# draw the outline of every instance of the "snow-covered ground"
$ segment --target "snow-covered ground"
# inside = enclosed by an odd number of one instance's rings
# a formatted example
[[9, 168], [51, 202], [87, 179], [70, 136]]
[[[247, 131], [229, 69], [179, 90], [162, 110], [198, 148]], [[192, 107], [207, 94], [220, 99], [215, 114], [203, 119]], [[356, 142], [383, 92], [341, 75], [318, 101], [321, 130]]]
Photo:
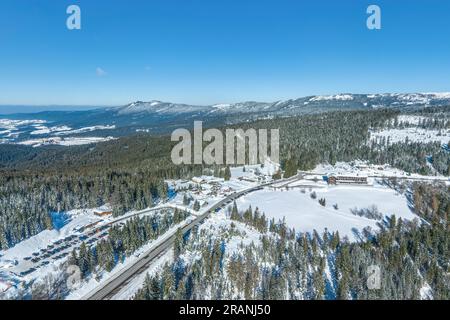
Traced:
[[42, 125], [46, 123], [46, 121], [44, 120], [18, 120], [4, 119], [0, 119], [0, 129], [6, 129], [10, 131], [19, 130], [21, 127], [33, 125]]
[[63, 138], [59, 137], [50, 137], [52, 138], [47, 138], [33, 139], [20, 142], [18, 144], [31, 146], [36, 147], [48, 145], [73, 146], [80, 145], [84, 145], [102, 142], [114, 140], [116, 138], [110, 137], [67, 137]]
[[[435, 129], [426, 129], [418, 126], [428, 120], [432, 120], [435, 118], [424, 117], [426, 116], [410, 115], [400, 115], [395, 118], [398, 125], [394, 128], [372, 129], [369, 130], [370, 134], [370, 141], [380, 142], [382, 140], [388, 141], [392, 144], [406, 141], [413, 142], [427, 143], [432, 142], [438, 142], [442, 144], [447, 144], [450, 140], [450, 129], [443, 129], [439, 130]], [[391, 126], [394, 122], [393, 120], [390, 122]]]
[[[301, 232], [311, 232], [316, 229], [320, 234], [326, 229], [330, 231], [338, 231], [342, 235], [346, 235], [352, 241], [358, 240], [358, 233], [368, 226], [377, 230], [377, 221], [351, 214], [351, 209], [365, 209], [375, 205], [381, 213], [388, 216], [394, 215], [399, 218], [412, 220], [418, 217], [411, 212], [405, 197], [386, 187], [356, 186], [334, 186], [324, 188], [312, 189], [317, 195], [316, 199], [311, 198], [309, 189], [305, 187], [305, 194], [298, 189], [290, 190], [276, 190], [266, 189], [252, 193], [237, 200], [238, 209], [244, 210], [251, 206], [254, 210], [257, 206], [269, 219], [281, 220], [285, 219], [287, 226]], [[323, 197], [326, 201], [326, 207], [321, 206], [317, 201]], [[338, 204], [337, 210], [332, 206]]]
[[[74, 248], [78, 248], [82, 241], [78, 238], [94, 228], [98, 228], [112, 221], [109, 217], [100, 217], [94, 214], [94, 209], [81, 209], [59, 214], [61, 217], [54, 217], [55, 228], [52, 230], [45, 230], [36, 235], [17, 244], [12, 248], [0, 252], [0, 282], [8, 285], [7, 297], [14, 297], [15, 292], [31, 281], [42, 279], [47, 275], [54, 273], [60, 272], [59, 268], [65, 263], [70, 253]], [[88, 237], [84, 240], [95, 242], [101, 237], [97, 234]], [[39, 258], [39, 261], [33, 263], [33, 258]], [[85, 227], [84, 234], [79, 230]], [[52, 254], [48, 252], [55, 250]], [[44, 257], [47, 253], [49, 257]]]
[[234, 167], [230, 169], [232, 178], [236, 179], [243, 178], [252, 179], [257, 180], [258, 177], [262, 177], [267, 176], [269, 177], [276, 173], [280, 168], [279, 164], [277, 164], [267, 159], [263, 165], [249, 165], [244, 167], [240, 166], [238, 167]]
[[385, 129], [378, 131], [371, 131], [371, 141], [378, 141], [381, 139], [386, 139], [387, 142], [389, 137], [390, 143], [406, 142], [407, 140], [410, 142], [422, 142], [420, 143], [438, 142], [442, 144], [447, 144], [450, 140], [450, 129], [436, 130], [431, 130], [415, 127], [407, 127], [409, 128], [397, 129]]
[[[39, 250], [47, 248], [47, 246], [74, 234], [81, 234], [76, 229], [96, 223], [97, 223], [97, 227], [102, 225], [111, 221], [109, 217], [100, 217], [94, 214], [94, 209], [84, 209], [80, 210], [75, 210], [65, 213], [64, 222], [59, 229], [45, 230], [32, 237], [23, 241], [11, 248], [1, 252], [0, 263], [7, 261], [16, 261], [19, 263], [8, 271], [18, 275], [23, 271], [36, 266], [30, 261], [24, 261], [24, 257], [31, 257], [34, 252], [39, 252]], [[45, 267], [41, 267], [36, 272], [22, 278], [26, 280], [34, 278], [42, 271], [45, 273]]]
[[412, 125], [416, 126], [420, 124], [419, 123], [429, 118], [427, 118], [423, 116], [411, 115], [398, 115], [397, 118], [398, 123], [402, 125]]
[[[165, 241], [169, 238], [174, 235], [177, 230], [185, 226], [187, 222], [183, 220], [183, 222], [173, 226], [157, 239], [149, 242], [134, 252], [134, 254], [130, 256], [125, 258], [125, 260], [117, 265], [109, 272], [104, 270], [100, 273], [98, 278], [92, 277], [86, 282], [85, 282], [75, 290], [72, 291], [67, 298], [69, 300], [76, 300], [81, 299], [91, 292], [120, 274], [140, 258], [142, 254], [151, 250]], [[149, 268], [156, 266], [153, 263]], [[157, 259], [157, 262], [162, 262]], [[128, 289], [133, 290], [132, 287]], [[134, 286], [135, 290], [137, 288]]]
[[60, 135], [58, 136], [64, 135], [77, 134], [82, 133], [95, 131], [100, 130], [111, 130], [116, 128], [116, 126], [114, 125], [96, 125], [98, 126], [84, 127], [79, 129], [67, 131], [65, 130], [57, 133], [54, 135]]
[[[0, 252], [0, 292], [5, 291], [7, 297], [13, 298], [17, 291], [33, 281], [43, 279], [48, 275], [61, 273], [64, 265], [73, 249], [78, 249], [83, 241], [91, 246], [108, 235], [110, 224], [123, 223], [135, 216], [155, 215], [163, 212], [164, 208], [157, 207], [140, 211], [132, 211], [125, 215], [118, 218], [107, 216], [99, 217], [93, 212], [102, 208], [75, 210], [62, 214], [61, 219], [54, 217], [54, 224], [59, 225], [54, 230], [46, 230], [26, 240], [7, 250]], [[133, 256], [129, 257], [110, 272], [103, 272], [99, 275], [101, 280], [91, 279], [78, 290], [73, 292], [72, 297], [80, 297], [100, 283], [108, 279], [137, 259], [139, 255], [165, 239], [169, 233], [174, 233], [181, 224], [172, 228], [159, 238], [138, 250]], [[51, 250], [58, 249], [57, 252], [46, 258], [41, 250], [45, 249], [49, 252], [48, 245], [53, 245]], [[39, 261], [35, 262], [30, 259], [39, 257]], [[191, 217], [185, 220], [190, 221]], [[35, 270], [29, 273], [30, 269]], [[65, 253], [64, 257], [60, 256]]]
[[[226, 230], [232, 228], [231, 225], [236, 230], [235, 235], [228, 239], [226, 247], [227, 252], [231, 255], [234, 253], [242, 252], [242, 247], [248, 245], [252, 243], [260, 243], [260, 238], [262, 234], [253, 228], [251, 228], [242, 223], [229, 219], [223, 209], [218, 213], [212, 215], [199, 229], [199, 233], [206, 229], [209, 233], [220, 234], [220, 230]], [[185, 255], [183, 258], [187, 258]]]
[[173, 261], [173, 251], [171, 250], [165, 253], [154, 261], [146, 270], [133, 279], [128, 283], [115, 295], [110, 300], [128, 300], [133, 298], [133, 297], [142, 286], [144, 283], [147, 274], [152, 275], [156, 274], [164, 264]]
[[328, 175], [332, 174], [337, 175], [352, 175], [369, 177], [369, 183], [374, 183], [374, 178], [389, 178], [418, 179], [433, 181], [436, 180], [449, 183], [449, 177], [439, 176], [425, 176], [418, 174], [408, 173], [402, 170], [392, 167], [389, 164], [379, 165], [370, 164], [366, 161], [357, 160], [350, 162], [338, 162], [334, 165], [326, 164], [321, 164], [311, 171], [310, 177], [315, 177], [321, 181], [323, 175]]
[[[99, 137], [95, 136], [91, 137], [83, 137], [69, 136], [72, 135], [76, 135], [88, 132], [92, 132], [102, 130], [111, 130], [117, 127], [114, 125], [99, 125], [74, 129], [65, 125], [50, 126], [50, 122], [43, 120], [20, 120], [0, 119], [0, 143], [16, 143], [36, 147], [51, 145], [72, 146], [89, 144], [107, 141], [114, 139], [113, 137]], [[34, 136], [30, 139], [29, 139], [23, 135], [27, 135]]]
[[34, 127], [37, 129], [29, 134], [34, 135], [40, 135], [49, 134], [55, 132], [62, 132], [71, 130], [71, 128], [67, 126], [62, 126], [48, 127], [43, 125], [39, 125]]
[[[199, 228], [198, 233], [203, 234], [208, 241], [213, 240], [218, 237], [222, 239], [226, 239], [226, 260], [234, 253], [243, 253], [246, 246], [252, 243], [259, 245], [261, 244], [261, 233], [252, 228], [246, 226], [242, 223], [230, 220], [223, 211], [211, 215]], [[116, 294], [112, 299], [115, 300], [127, 300], [132, 298], [144, 283], [146, 274], [152, 275], [158, 273], [165, 263], [173, 261], [173, 251], [171, 250], [164, 254], [149, 266], [147, 270], [136, 277]], [[187, 264], [190, 264], [194, 261], [201, 258], [201, 254], [197, 251], [187, 251], [179, 257]], [[230, 238], [228, 231], [234, 229], [233, 235]], [[224, 238], [220, 236], [225, 234], [229, 235]], [[223, 271], [226, 276], [227, 272], [225, 267]]]
[[422, 300], [432, 300], [433, 298], [433, 293], [431, 288], [428, 283], [425, 283], [423, 287], [420, 290], [420, 295]]
[[[334, 165], [320, 165], [300, 180], [280, 183], [279, 188], [275, 185], [246, 195], [236, 200], [239, 209], [244, 210], [251, 206], [254, 210], [257, 206], [268, 218], [285, 219], [287, 225], [299, 232], [311, 232], [316, 229], [320, 234], [326, 229], [331, 232], [338, 231], [343, 236], [347, 236], [350, 241], [358, 241], [360, 233], [366, 227], [377, 230], [379, 221], [354, 215], [351, 209], [364, 209], [375, 206], [383, 216], [395, 215], [399, 218], [412, 220], [418, 218], [409, 208], [406, 197], [387, 187], [378, 184], [377, 178], [372, 178], [371, 184], [366, 186], [352, 186], [348, 185], [328, 186], [322, 179], [324, 174], [342, 174], [411, 177], [402, 171], [394, 169], [389, 166], [374, 166], [362, 161], [355, 161], [351, 163], [338, 163]], [[186, 209], [194, 216], [199, 212], [192, 211], [195, 200], [199, 201], [201, 208], [200, 213], [208, 211], [211, 206], [233, 193], [257, 186], [272, 179], [271, 175], [280, 169], [278, 165], [268, 162], [264, 165], [231, 168], [232, 178], [228, 181], [216, 177], [205, 175], [187, 180], [168, 180], [170, 200], [158, 204], [155, 209], [166, 207]], [[10, 286], [17, 287], [19, 281], [43, 278], [46, 274], [57, 271], [59, 265], [68, 258], [41, 267], [31, 274], [21, 277], [17, 275], [30, 268], [30, 262], [23, 259], [69, 235], [78, 234], [77, 228], [98, 222], [98, 226], [115, 221], [111, 218], [101, 218], [93, 214], [94, 210], [89, 210], [75, 210], [68, 213], [68, 217], [57, 230], [48, 230], [20, 243], [13, 248], [0, 253], [0, 291]], [[139, 255], [149, 250], [176, 231], [176, 226], [156, 240], [150, 242], [109, 272], [102, 271], [99, 277], [93, 277], [70, 295], [69, 299], [78, 299], [95, 289], [99, 285], [119, 274], [132, 263], [139, 259]], [[259, 233], [237, 223], [237, 228], [242, 227], [242, 236], [234, 236], [227, 244], [227, 250], [239, 250], [241, 243], [259, 242]], [[226, 217], [224, 208], [206, 220], [200, 229], [216, 230], [217, 232], [230, 227], [231, 220]], [[141, 285], [145, 276], [145, 272], [133, 280], [117, 294], [116, 299], [127, 299], [132, 297]], [[165, 254], [148, 268], [149, 273], [156, 272], [160, 266], [171, 259], [170, 254]], [[120, 218], [127, 219], [137, 215], [153, 214], [151, 209], [140, 211], [131, 211]], [[183, 202], [185, 194], [192, 200], [187, 207]], [[325, 207], [317, 203], [322, 197], [327, 201]], [[310, 195], [313, 190], [317, 194], [316, 199], [312, 199]], [[191, 217], [182, 223], [189, 223]], [[186, 259], [196, 259], [187, 255]], [[6, 291], [12, 294], [11, 288]]]

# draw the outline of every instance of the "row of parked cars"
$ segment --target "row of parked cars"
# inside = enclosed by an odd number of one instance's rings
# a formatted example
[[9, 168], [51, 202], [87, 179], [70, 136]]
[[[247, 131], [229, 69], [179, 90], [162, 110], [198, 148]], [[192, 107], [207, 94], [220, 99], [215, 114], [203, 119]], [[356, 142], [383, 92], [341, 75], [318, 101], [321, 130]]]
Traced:
[[54, 243], [47, 246], [47, 248], [42, 249], [39, 251], [32, 253], [32, 256], [23, 258], [26, 262], [31, 260], [34, 263], [40, 262], [38, 261], [49, 258], [58, 253], [69, 248], [73, 245], [79, 242], [79, 241], [76, 235], [72, 235], [65, 238], [55, 241]]
[[105, 238], [108, 234], [109, 225], [104, 225], [93, 230], [86, 234], [78, 235], [72, 235], [68, 236], [63, 239], [60, 239], [47, 246], [47, 248], [32, 253], [32, 255], [23, 259], [26, 261], [30, 261], [34, 263], [33, 267], [27, 270], [20, 273], [21, 276], [25, 276], [34, 272], [39, 268], [50, 264], [50, 258], [54, 261], [62, 259], [66, 257], [71, 253], [67, 252], [62, 252], [78, 244], [87, 240], [87, 244], [92, 244], [100, 239]]
[[[71, 253], [67, 252], [62, 252], [79, 243], [89, 239], [86, 243], [91, 244], [95, 242], [101, 238], [105, 237], [109, 234], [105, 230], [109, 229], [109, 226], [102, 226], [90, 232], [86, 235], [72, 235], [68, 236], [63, 239], [60, 239], [47, 246], [46, 248], [36, 252], [32, 253], [32, 255], [24, 258], [23, 261], [32, 261], [35, 265], [29, 269], [20, 273], [20, 276], [25, 276], [34, 272], [41, 267], [48, 266], [50, 258], [54, 261], [56, 261], [66, 257]], [[105, 231], [99, 235], [90, 239], [89, 238], [102, 231]], [[42, 262], [39, 264], [37, 263]]]

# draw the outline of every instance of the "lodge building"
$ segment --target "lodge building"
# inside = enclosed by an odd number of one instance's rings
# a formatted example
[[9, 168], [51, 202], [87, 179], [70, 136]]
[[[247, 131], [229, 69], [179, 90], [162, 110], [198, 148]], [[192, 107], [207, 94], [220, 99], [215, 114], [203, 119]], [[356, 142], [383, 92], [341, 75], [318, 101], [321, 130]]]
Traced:
[[328, 176], [328, 184], [330, 185], [351, 184], [363, 185], [367, 185], [368, 183], [367, 177], [363, 176], [340, 176], [330, 175], [332, 176]]

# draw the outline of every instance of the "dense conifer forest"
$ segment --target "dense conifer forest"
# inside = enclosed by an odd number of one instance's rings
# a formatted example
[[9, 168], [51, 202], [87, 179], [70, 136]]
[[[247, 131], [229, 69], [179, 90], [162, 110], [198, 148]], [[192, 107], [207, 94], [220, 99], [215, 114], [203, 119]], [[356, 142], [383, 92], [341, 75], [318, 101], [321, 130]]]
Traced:
[[[413, 184], [412, 188], [418, 215], [424, 218], [425, 223], [403, 221], [392, 216], [380, 223], [381, 231], [375, 234], [365, 229], [365, 241], [351, 243], [336, 232], [315, 231], [311, 234], [296, 233], [294, 229], [289, 229], [283, 221], [268, 221], [258, 209], [241, 212], [234, 206], [229, 214], [234, 223], [211, 234], [206, 228], [192, 234], [187, 242], [180, 238], [174, 246], [175, 262], [167, 263], [158, 274], [147, 275], [145, 282], [134, 298], [140, 300], [179, 299], [395, 299], [418, 299], [423, 298], [450, 299], [450, 280], [449, 275], [450, 247], [448, 215], [450, 211], [449, 188], [442, 185]], [[258, 231], [259, 241], [248, 244], [240, 243], [237, 251], [227, 252], [230, 237], [242, 235], [244, 231], [235, 224], [243, 224], [248, 228]], [[369, 265], [380, 267], [380, 288], [368, 288], [367, 282]], [[198, 258], [188, 259], [193, 256]]]
[[[174, 166], [170, 160], [170, 153], [174, 143], [170, 142], [170, 137], [139, 134], [100, 144], [67, 148], [55, 146], [36, 148], [17, 145], [0, 144], [0, 249], [5, 249], [43, 230], [52, 228], [50, 212], [96, 207], [108, 203], [112, 205], [116, 216], [134, 209], [143, 209], [167, 197], [167, 187], [163, 181], [168, 178], [182, 178], [201, 174], [205, 167], [192, 165]], [[426, 174], [433, 174], [426, 157], [432, 157], [434, 171], [448, 176], [450, 168], [450, 152], [438, 143], [392, 143], [384, 140], [370, 141], [370, 130], [381, 128], [396, 128], [401, 125], [396, 121], [399, 111], [383, 109], [372, 111], [357, 111], [331, 112], [298, 117], [269, 119], [243, 123], [235, 127], [250, 128], [280, 129], [280, 151], [281, 163], [287, 177], [296, 173], [298, 169], [307, 170], [320, 163], [334, 163], [338, 161], [367, 160], [376, 164], [388, 163], [405, 171]], [[450, 127], [449, 115], [446, 108], [429, 108], [417, 113], [430, 119], [419, 124], [422, 128], [443, 129]], [[213, 166], [215, 174], [222, 174], [223, 170]], [[229, 167], [225, 172], [225, 179], [229, 174]]]

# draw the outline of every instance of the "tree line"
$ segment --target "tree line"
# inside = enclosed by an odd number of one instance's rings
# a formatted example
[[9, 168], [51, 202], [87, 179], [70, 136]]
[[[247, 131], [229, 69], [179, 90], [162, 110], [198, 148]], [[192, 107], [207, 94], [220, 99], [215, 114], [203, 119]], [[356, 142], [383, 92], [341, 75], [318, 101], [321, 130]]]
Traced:
[[[134, 298], [146, 300], [173, 299], [399, 299], [403, 300], [427, 298], [424, 294], [428, 289], [429, 299], [450, 299], [450, 280], [448, 276], [450, 256], [449, 226], [447, 218], [420, 223], [416, 221], [404, 221], [392, 216], [380, 223], [380, 232], [364, 229], [365, 241], [351, 243], [336, 232], [297, 233], [282, 221], [261, 221], [262, 213], [249, 209], [239, 213], [233, 208], [229, 214], [233, 220], [228, 227], [206, 228], [193, 233], [188, 241], [181, 242], [181, 251], [172, 262], [165, 265], [155, 274], [147, 275], [145, 282]], [[259, 241], [238, 245], [237, 249], [227, 252], [230, 239], [236, 236], [243, 236], [245, 231], [235, 223], [242, 223], [260, 232]], [[367, 284], [368, 272], [370, 266], [379, 266], [380, 272], [380, 289], [369, 289]], [[416, 210], [421, 217], [429, 211], [436, 213], [431, 204], [425, 204]], [[449, 192], [441, 186], [435, 186], [435, 192]], [[446, 198], [443, 207], [447, 207], [449, 203]], [[189, 259], [193, 255], [199, 259]]]

